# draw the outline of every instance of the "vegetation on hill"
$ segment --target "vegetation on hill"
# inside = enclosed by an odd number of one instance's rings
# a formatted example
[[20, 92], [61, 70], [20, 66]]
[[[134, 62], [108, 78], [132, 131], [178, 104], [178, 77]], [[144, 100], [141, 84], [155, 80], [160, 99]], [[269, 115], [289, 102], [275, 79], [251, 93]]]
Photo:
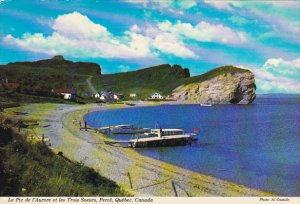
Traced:
[[110, 74], [98, 76], [93, 78], [93, 83], [98, 90], [102, 90], [104, 89], [111, 90], [116, 92], [120, 92], [128, 96], [131, 93], [137, 93], [139, 97], [143, 98], [148, 97], [154, 92], [159, 92], [165, 94], [169, 93], [177, 86], [181, 83], [183, 79], [190, 77], [189, 69], [184, 69], [178, 65], [174, 65], [164, 64], [139, 70], [135, 71], [114, 74]]
[[136, 93], [142, 98], [147, 98], [154, 92], [158, 92], [164, 95], [168, 95], [177, 87], [181, 85], [196, 82], [201, 82], [212, 78], [219, 75], [227, 73], [238, 73], [249, 72], [249, 70], [239, 68], [232, 66], [225, 66], [214, 69], [204, 74], [192, 77], [190, 77], [189, 70], [181, 68], [181, 66], [177, 65], [171, 66], [167, 64], [157, 66], [148, 68], [135, 71], [115, 74], [111, 74], [98, 76], [93, 78], [93, 83], [97, 88], [99, 90], [107, 89], [126, 94], [127, 96], [131, 93]]
[[251, 71], [247, 69], [243, 69], [230, 65], [226, 65], [228, 66], [222, 66], [209, 71], [203, 74], [192, 77], [188, 78], [190, 79], [185, 80], [183, 84], [186, 84], [198, 82], [198, 83], [201, 82], [208, 80], [220, 75], [227, 73], [232, 73], [230, 74], [237, 73], [242, 73], [249, 72]]
[[55, 155], [46, 145], [39, 143], [33, 144], [29, 142], [22, 136], [15, 133], [10, 129], [0, 125], [0, 196], [131, 196], [124, 191], [114, 182], [100, 175], [92, 169], [83, 165], [82, 163], [73, 162], [62, 156]]
[[18, 91], [20, 93], [31, 95], [46, 96], [54, 97], [52, 90], [60, 88], [70, 88], [75, 87], [85, 89], [86, 87], [86, 79], [90, 76], [99, 75], [101, 74], [101, 70], [99, 65], [94, 63], [74, 62], [66, 60], [61, 56], [57, 56], [51, 59], [43, 60], [32, 62], [22, 62], [10, 63], [6, 65], [0, 65], [0, 82], [4, 83], [7, 78], [9, 82], [19, 83], [20, 87]]
[[[232, 66], [225, 66], [214, 69], [204, 74], [192, 77], [190, 77], [189, 69], [183, 68], [179, 65], [174, 65], [164, 64], [135, 71], [113, 74], [101, 75], [100, 66], [94, 63], [73, 62], [66, 60], [61, 56], [57, 56], [51, 59], [43, 60], [32, 62], [18, 62], [0, 66], [0, 80], [6, 78], [11, 82], [18, 82], [20, 85], [16, 92], [23, 94], [47, 97], [58, 97], [51, 91], [60, 88], [68, 88], [75, 87], [82, 97], [87, 92], [91, 92], [90, 88], [86, 82], [87, 78], [91, 78], [93, 84], [97, 91], [111, 91], [123, 93], [127, 98], [132, 93], [136, 93], [139, 98], [148, 98], [154, 92], [158, 92], [164, 95], [168, 95], [177, 87], [183, 84], [203, 81], [225, 73], [248, 72], [249, 70], [242, 69]], [[0, 93], [1, 91], [1, 83], [0, 85]]]

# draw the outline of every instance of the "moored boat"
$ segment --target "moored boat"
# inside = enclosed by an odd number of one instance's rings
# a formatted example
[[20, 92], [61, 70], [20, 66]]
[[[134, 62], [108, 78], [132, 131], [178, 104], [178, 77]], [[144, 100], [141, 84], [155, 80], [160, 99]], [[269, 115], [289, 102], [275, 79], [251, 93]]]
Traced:
[[200, 106], [212, 106], [212, 104], [200, 104]]
[[150, 128], [137, 128], [133, 126], [135, 125], [130, 124], [128, 125], [120, 125], [110, 126], [109, 129], [110, 127], [110, 132], [113, 134], [132, 134], [145, 133], [150, 131]]
[[133, 139], [129, 140], [129, 146], [134, 148], [141, 147], [148, 147], [167, 146], [184, 145], [188, 144], [192, 144], [192, 142], [197, 140], [197, 138], [193, 137], [197, 134], [193, 133], [184, 133], [184, 130], [180, 129], [151, 129], [150, 133], [148, 133], [136, 135]]

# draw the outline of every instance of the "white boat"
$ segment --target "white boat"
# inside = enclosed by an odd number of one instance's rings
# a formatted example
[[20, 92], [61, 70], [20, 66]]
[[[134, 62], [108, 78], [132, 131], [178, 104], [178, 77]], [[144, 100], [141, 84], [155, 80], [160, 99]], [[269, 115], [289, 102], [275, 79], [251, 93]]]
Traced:
[[118, 125], [110, 126], [109, 129], [110, 127], [110, 132], [113, 134], [132, 134], [145, 133], [150, 131], [150, 129], [148, 128], [135, 128], [134, 125], [130, 124], [128, 125]]
[[212, 104], [200, 104], [200, 106], [212, 106]]
[[129, 146], [134, 148], [137, 147], [150, 147], [161, 146], [178, 145], [182, 145], [191, 144], [192, 142], [197, 140], [198, 139], [193, 137], [197, 134], [191, 133], [184, 133], [184, 130], [180, 129], [151, 129], [150, 133], [139, 134], [134, 136], [130, 141], [129, 139]]

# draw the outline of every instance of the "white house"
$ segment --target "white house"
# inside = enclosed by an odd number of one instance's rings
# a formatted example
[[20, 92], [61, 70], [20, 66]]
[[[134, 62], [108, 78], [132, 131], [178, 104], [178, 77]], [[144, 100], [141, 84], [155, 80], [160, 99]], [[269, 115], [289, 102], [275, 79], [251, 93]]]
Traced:
[[150, 97], [150, 99], [164, 99], [164, 98], [161, 94], [157, 93], [153, 93]]
[[100, 98], [101, 96], [101, 94], [99, 93], [97, 93], [93, 96], [96, 98]]
[[136, 96], [136, 93], [130, 93], [130, 97], [132, 98], [136, 98], [137, 94]]
[[102, 95], [100, 96], [100, 100], [106, 101], [105, 100], [107, 99], [106, 95]]
[[74, 89], [57, 89], [55, 92], [60, 95], [63, 95], [63, 98], [66, 99], [71, 99], [75, 98], [76, 94], [76, 90]]
[[113, 99], [118, 100], [124, 98], [124, 95], [122, 94], [113, 94]]
[[111, 92], [103, 91], [99, 94], [99, 99], [103, 101], [108, 101], [113, 99], [113, 94]]

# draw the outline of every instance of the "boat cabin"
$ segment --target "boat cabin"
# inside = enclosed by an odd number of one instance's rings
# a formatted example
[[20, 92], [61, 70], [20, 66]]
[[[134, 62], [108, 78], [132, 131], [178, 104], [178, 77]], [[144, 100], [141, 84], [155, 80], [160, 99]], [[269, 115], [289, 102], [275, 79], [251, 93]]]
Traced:
[[151, 133], [154, 133], [158, 135], [159, 137], [164, 136], [180, 135], [184, 135], [184, 130], [180, 129], [151, 129]]

